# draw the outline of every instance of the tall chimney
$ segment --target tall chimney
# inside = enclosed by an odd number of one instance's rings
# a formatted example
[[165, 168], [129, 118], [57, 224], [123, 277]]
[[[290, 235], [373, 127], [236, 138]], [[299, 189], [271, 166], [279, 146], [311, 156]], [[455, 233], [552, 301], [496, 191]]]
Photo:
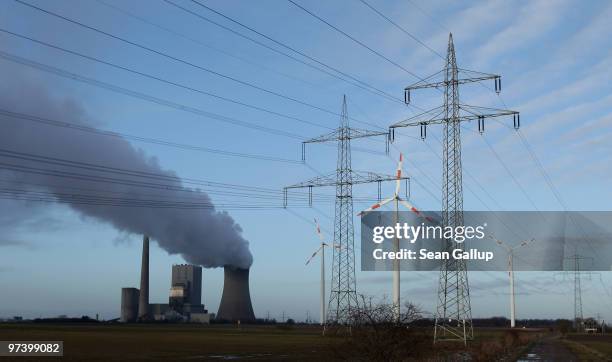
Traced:
[[149, 301], [149, 237], [145, 235], [143, 238], [143, 245], [142, 258], [141, 273], [140, 290], [138, 310], [138, 320], [147, 320], [149, 316], [148, 317]]
[[222, 296], [217, 316], [217, 320], [238, 321], [246, 322], [256, 320], [252, 307], [249, 288], [249, 269], [242, 269], [226, 265], [224, 268], [224, 284]]

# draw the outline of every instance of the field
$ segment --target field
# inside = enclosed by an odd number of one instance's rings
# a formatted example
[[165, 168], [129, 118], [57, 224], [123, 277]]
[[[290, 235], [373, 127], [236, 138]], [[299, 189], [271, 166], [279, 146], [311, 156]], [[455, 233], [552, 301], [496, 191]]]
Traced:
[[567, 339], [572, 350], [577, 354], [585, 359], [592, 359], [603, 360], [603, 358], [607, 358], [607, 360], [612, 361], [612, 335], [596, 335], [572, 334], [567, 337]]
[[[330, 355], [330, 338], [323, 338], [318, 328], [305, 327], [292, 329], [272, 326], [245, 326], [241, 328], [223, 325], [202, 326], [194, 325], [54, 325], [32, 324], [2, 324], [0, 328], [0, 340], [64, 340], [64, 360], [97, 360], [102, 361], [127, 360], [217, 360], [242, 358], [252, 360], [311, 360]], [[20, 357], [18, 361], [27, 361], [27, 357]]]
[[[30, 341], [59, 340], [64, 341], [64, 359], [77, 361], [90, 360], [104, 361], [131, 360], [224, 360], [231, 359], [262, 360], [331, 360], [346, 353], [343, 337], [322, 337], [318, 326], [260, 326], [212, 325], [133, 324], [129, 325], [113, 324], [43, 324], [23, 323], [19, 324], [0, 324], [0, 340], [25, 340]], [[511, 333], [502, 328], [480, 328], [475, 330], [475, 341], [471, 342], [467, 350], [473, 356], [482, 360], [493, 358], [493, 350], [498, 351], [507, 357], [525, 353], [530, 344], [547, 335], [543, 330], [524, 330]], [[425, 338], [426, 356], [451, 356], [463, 353], [463, 344], [455, 342], [440, 343], [434, 350], [431, 344], [431, 330], [427, 328], [418, 331], [412, 337]], [[606, 348], [612, 347], [612, 339], [601, 340], [597, 338], [583, 340], [576, 336], [580, 343], [610, 353]], [[20, 356], [18, 361], [38, 360]]]

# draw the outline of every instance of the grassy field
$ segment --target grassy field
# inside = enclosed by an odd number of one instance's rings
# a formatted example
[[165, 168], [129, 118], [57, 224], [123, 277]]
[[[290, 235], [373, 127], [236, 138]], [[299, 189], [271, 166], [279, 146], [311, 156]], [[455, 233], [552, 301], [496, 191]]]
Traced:
[[[597, 358], [597, 360], [602, 360], [602, 358], [607, 358], [607, 360], [612, 361], [612, 335], [595, 335], [575, 334], [571, 334], [566, 337], [570, 342], [574, 342], [587, 348], [573, 348], [580, 355], [585, 356], [584, 360], [591, 358]], [[591, 353], [593, 352], [598, 354]]]
[[[53, 325], [31, 324], [0, 324], [0, 340], [64, 340], [64, 360], [98, 360], [102, 361], [125, 360], [216, 360], [240, 358], [247, 358], [251, 360], [306, 360], [323, 359], [330, 354], [330, 345], [334, 339], [321, 337], [319, 328], [304, 327], [291, 329], [272, 326], [245, 326], [241, 327], [221, 325], [204, 326], [194, 325]], [[24, 357], [19, 357], [20, 362], [28, 360]]]

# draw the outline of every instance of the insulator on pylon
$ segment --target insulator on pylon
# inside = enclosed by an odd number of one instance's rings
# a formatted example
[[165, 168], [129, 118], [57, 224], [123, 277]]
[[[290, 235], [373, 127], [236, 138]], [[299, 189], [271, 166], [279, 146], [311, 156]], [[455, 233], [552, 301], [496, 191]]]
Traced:
[[305, 143], [302, 143], [302, 161], [304, 164], [305, 160], [305, 147], [306, 147]]
[[517, 130], [520, 128], [520, 115], [519, 113], [515, 113], [513, 116], [513, 121], [514, 129]]
[[405, 89], [405, 95], [404, 93], [405, 98], [404, 100], [406, 104], [409, 104], [410, 102], [410, 91], [409, 89]]
[[420, 128], [421, 134], [421, 139], [424, 140], [426, 139], [427, 133], [427, 124], [425, 123], [421, 123], [421, 130]]
[[406, 200], [410, 200], [411, 194], [411, 187], [410, 178], [406, 178], [405, 181], [405, 194]]
[[501, 77], [496, 77], [495, 80], [495, 92], [499, 94], [501, 90]]
[[478, 116], [478, 130], [481, 135], [484, 131], [484, 116]]
[[312, 207], [312, 198], [313, 200], [312, 191], [312, 186], [310, 186], [308, 187], [309, 193], [309, 207]]
[[287, 190], [285, 187], [283, 190], [283, 207], [286, 208], [287, 208], [287, 202], [288, 204], [287, 195]]

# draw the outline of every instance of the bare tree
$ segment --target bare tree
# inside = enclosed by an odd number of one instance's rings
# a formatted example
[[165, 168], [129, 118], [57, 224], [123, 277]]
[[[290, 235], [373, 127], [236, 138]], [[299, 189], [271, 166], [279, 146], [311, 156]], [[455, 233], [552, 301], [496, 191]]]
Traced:
[[351, 332], [342, 343], [338, 346], [337, 351], [340, 357], [355, 360], [381, 361], [417, 359], [432, 342], [422, 333], [418, 332], [411, 324], [422, 317], [422, 312], [418, 306], [408, 302], [401, 309], [399, 319], [392, 304], [384, 298], [380, 301], [376, 301], [373, 297], [360, 296], [359, 305], [351, 309], [348, 313]]

